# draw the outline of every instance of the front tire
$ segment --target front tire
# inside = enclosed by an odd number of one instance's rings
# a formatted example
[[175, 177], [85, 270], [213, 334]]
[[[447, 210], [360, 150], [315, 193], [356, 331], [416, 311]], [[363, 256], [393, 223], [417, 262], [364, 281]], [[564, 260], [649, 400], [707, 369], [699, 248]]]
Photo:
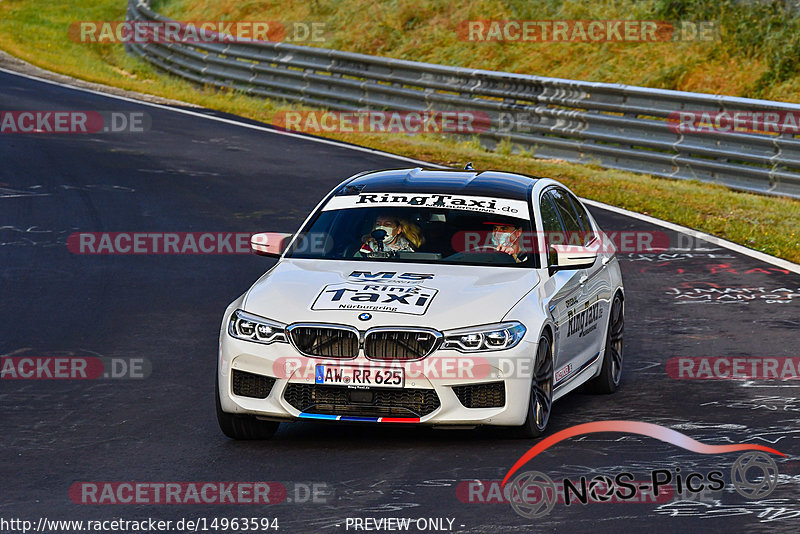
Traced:
[[621, 296], [616, 294], [612, 303], [606, 339], [604, 359], [600, 374], [590, 382], [590, 388], [594, 393], [609, 394], [615, 392], [618, 388], [621, 382], [623, 359], [624, 315], [624, 305]]
[[237, 440], [265, 440], [270, 438], [274, 435], [278, 428], [280, 423], [276, 422], [258, 420], [254, 416], [239, 414], [232, 414], [223, 412], [220, 401], [219, 383], [217, 378], [215, 381], [215, 389], [216, 411], [218, 423], [222, 431], [227, 437]]
[[513, 428], [511, 432], [513, 438], [536, 438], [541, 436], [545, 433], [552, 407], [554, 372], [552, 342], [549, 335], [545, 333], [540, 338], [537, 348], [537, 355], [535, 361], [530, 394], [528, 404], [528, 411], [525, 422], [521, 426]]

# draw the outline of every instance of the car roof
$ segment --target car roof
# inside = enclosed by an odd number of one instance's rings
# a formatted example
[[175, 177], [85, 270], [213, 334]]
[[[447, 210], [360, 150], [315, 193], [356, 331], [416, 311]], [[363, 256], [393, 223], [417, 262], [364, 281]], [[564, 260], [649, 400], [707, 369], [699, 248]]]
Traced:
[[529, 192], [539, 178], [498, 171], [451, 170], [429, 169], [419, 167], [374, 171], [359, 174], [342, 186], [336, 194], [345, 194], [377, 192], [402, 192], [437, 193], [504, 198], [528, 201]]

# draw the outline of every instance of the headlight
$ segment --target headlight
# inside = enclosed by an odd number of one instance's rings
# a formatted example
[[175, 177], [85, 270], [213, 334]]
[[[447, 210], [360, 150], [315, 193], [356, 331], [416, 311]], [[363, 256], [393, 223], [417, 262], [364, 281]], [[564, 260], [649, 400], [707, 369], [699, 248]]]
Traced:
[[501, 350], [508, 349], [516, 346], [526, 333], [526, 328], [520, 322], [510, 322], [452, 330], [444, 332], [445, 339], [442, 349], [453, 349], [463, 352], [471, 352]]
[[250, 314], [241, 310], [237, 310], [230, 316], [228, 332], [234, 338], [265, 344], [270, 344], [274, 342], [287, 342], [285, 331], [285, 325], [280, 323]]

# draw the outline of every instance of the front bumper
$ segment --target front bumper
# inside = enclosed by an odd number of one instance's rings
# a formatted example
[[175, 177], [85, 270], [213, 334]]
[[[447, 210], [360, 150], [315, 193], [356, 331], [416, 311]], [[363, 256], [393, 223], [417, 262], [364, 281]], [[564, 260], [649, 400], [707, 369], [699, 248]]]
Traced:
[[[223, 327], [220, 340], [218, 368], [221, 407], [224, 412], [252, 415], [274, 420], [316, 419], [373, 422], [418, 423], [432, 425], [492, 425], [515, 426], [523, 423], [527, 414], [534, 357], [536, 353], [536, 344], [522, 340], [517, 346], [507, 350], [469, 354], [451, 350], [439, 349], [424, 359], [403, 363], [369, 360], [361, 352], [357, 358], [344, 360], [303, 356], [289, 343], [259, 344], [232, 338]], [[325, 386], [315, 384], [315, 366], [319, 363], [375, 367], [398, 366], [403, 368], [406, 379], [404, 388], [355, 388], [343, 386]], [[234, 391], [233, 372], [257, 375], [253, 380], [260, 388], [255, 394], [259, 397], [268, 391], [265, 398], [256, 398], [250, 389], [241, 387], [242, 374], [237, 375], [239, 395]], [[498, 387], [502, 384], [502, 405], [498, 405]], [[470, 405], [489, 405], [493, 407], [466, 407]], [[463, 387], [489, 385], [477, 388]]]

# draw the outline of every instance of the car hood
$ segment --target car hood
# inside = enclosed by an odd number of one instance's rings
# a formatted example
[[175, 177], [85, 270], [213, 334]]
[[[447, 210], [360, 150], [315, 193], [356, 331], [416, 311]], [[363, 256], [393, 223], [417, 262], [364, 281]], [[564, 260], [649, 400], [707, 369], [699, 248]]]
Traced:
[[362, 329], [375, 326], [394, 325], [429, 327], [443, 330], [500, 321], [512, 307], [538, 283], [538, 277], [534, 269], [512, 267], [360, 262], [350, 261], [284, 259], [257, 281], [248, 292], [243, 306], [246, 311], [284, 323], [311, 322], [346, 324]]

